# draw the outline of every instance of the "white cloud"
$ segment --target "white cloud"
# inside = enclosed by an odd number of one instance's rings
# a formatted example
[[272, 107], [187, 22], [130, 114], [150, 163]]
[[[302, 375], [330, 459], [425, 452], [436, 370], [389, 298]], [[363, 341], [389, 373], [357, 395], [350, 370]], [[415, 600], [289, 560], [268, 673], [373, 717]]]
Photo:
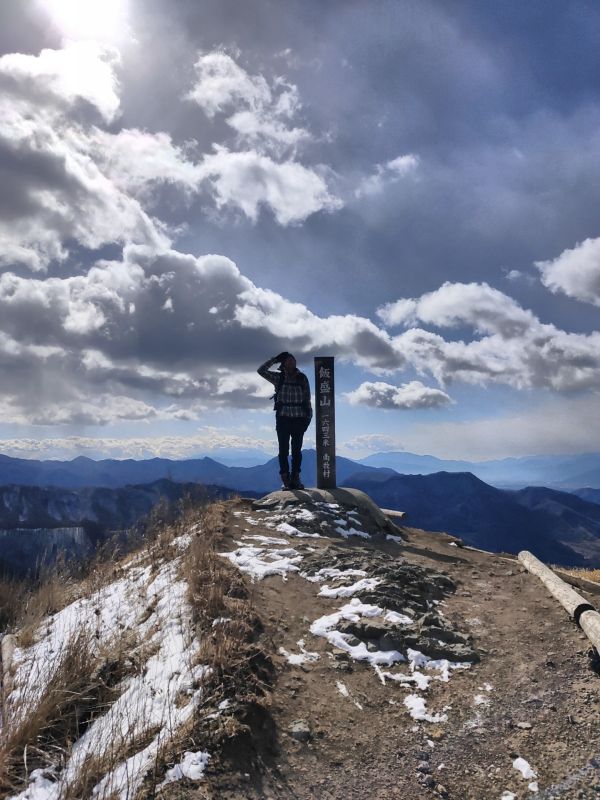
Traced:
[[394, 348], [422, 374], [432, 374], [442, 386], [451, 381], [462, 381], [483, 385], [503, 383], [519, 389], [541, 387], [564, 391], [600, 386], [600, 333], [572, 334], [540, 321], [531, 311], [523, 308], [512, 298], [486, 284], [445, 283], [441, 288], [416, 299], [402, 299], [378, 309], [377, 315], [388, 325], [416, 325], [421, 322], [440, 328], [466, 327], [481, 336], [470, 341], [445, 339], [439, 334], [415, 326], [392, 338]]
[[12, 98], [12, 102], [18, 103], [24, 100], [41, 100], [44, 106], [53, 105], [58, 109], [73, 105], [83, 100], [94, 106], [100, 113], [106, 122], [110, 122], [116, 117], [120, 104], [115, 67], [120, 61], [118, 51], [94, 42], [69, 42], [61, 50], [43, 49], [38, 56], [15, 53], [0, 56], [0, 85]]
[[423, 295], [417, 300], [404, 299], [384, 306], [377, 311], [378, 316], [388, 325], [406, 324], [417, 320], [439, 327], [456, 327], [466, 324], [479, 333], [497, 333], [506, 338], [522, 335], [538, 322], [532, 311], [523, 309], [516, 301], [485, 283], [454, 283], [446, 282], [439, 289]]
[[197, 80], [186, 98], [196, 102], [211, 119], [218, 113], [233, 112], [225, 121], [237, 134], [238, 143], [265, 152], [281, 155], [286, 152], [294, 152], [298, 145], [313, 138], [305, 128], [293, 125], [292, 120], [300, 110], [301, 105], [297, 87], [279, 77], [270, 82], [261, 74], [251, 75], [238, 64], [228, 53], [220, 50], [200, 55], [195, 65]]
[[216, 147], [214, 154], [205, 155], [201, 169], [212, 187], [218, 207], [229, 206], [238, 207], [251, 221], [256, 221], [261, 206], [270, 207], [279, 225], [297, 224], [319, 210], [332, 211], [342, 206], [340, 200], [331, 194], [324, 179], [313, 170], [309, 169], [294, 161], [276, 162], [269, 157], [253, 151], [231, 152], [223, 147]]
[[391, 409], [410, 409], [437, 408], [445, 406], [452, 402], [451, 398], [444, 392], [438, 389], [426, 386], [419, 381], [413, 381], [397, 386], [382, 382], [364, 382], [356, 389], [343, 395], [351, 405], [364, 405], [378, 408]]
[[262, 74], [252, 75], [245, 70], [226, 52], [218, 50], [200, 55], [195, 65], [197, 79], [187, 98], [200, 106], [210, 119], [221, 113], [229, 113], [224, 122], [235, 132], [235, 151], [229, 146], [213, 144], [214, 153], [205, 155], [201, 165], [202, 176], [211, 188], [218, 207], [228, 206], [240, 209], [251, 221], [255, 221], [262, 206], [269, 208], [280, 225], [299, 223], [318, 211], [333, 211], [341, 207], [342, 201], [329, 190], [325, 177], [326, 171], [323, 166], [309, 167], [296, 160], [298, 146], [312, 138], [307, 130], [293, 122], [301, 107], [297, 87], [280, 77], [268, 81]]
[[370, 175], [361, 180], [354, 193], [358, 199], [369, 197], [382, 193], [386, 186], [397, 182], [407, 175], [412, 173], [418, 168], [420, 161], [419, 156], [412, 154], [405, 154], [397, 157], [383, 164], [376, 165], [375, 171]]
[[378, 452], [383, 452], [400, 451], [405, 450], [404, 444], [398, 437], [386, 434], [361, 434], [348, 440], [340, 442], [340, 450], [360, 453], [369, 452], [373, 453]]
[[[0, 358], [5, 378], [3, 388], [23, 410], [22, 420], [61, 424], [70, 420], [82, 424], [103, 423], [102, 415], [88, 404], [99, 394], [129, 396], [142, 405], [127, 407], [128, 420], [136, 418], [135, 408], [146, 409], [149, 417], [178, 419], [195, 414], [199, 402], [218, 408], [270, 408], [267, 399], [273, 391], [253, 370], [270, 354], [286, 348], [297, 353], [300, 360], [326, 347], [343, 359], [378, 369], [395, 369], [403, 363], [388, 334], [365, 318], [351, 315], [320, 318], [300, 303], [292, 303], [278, 294], [253, 285], [227, 257], [214, 255], [197, 258], [174, 251], [154, 252], [151, 247], [127, 245], [123, 260], [100, 262], [83, 274], [62, 278], [23, 277], [9, 272], [0, 275]], [[172, 405], [167, 416], [156, 404], [157, 398], [169, 398]], [[31, 385], [43, 386], [43, 391], [31, 392]], [[66, 409], [62, 417], [55, 409], [59, 407]]]
[[159, 247], [169, 244], [162, 225], [148, 215], [139, 202], [117, 186], [103, 170], [101, 160], [106, 142], [95, 123], [112, 121], [119, 107], [115, 71], [116, 61], [110, 52], [95, 45], [72, 44], [59, 51], [45, 50], [38, 56], [7, 55], [0, 58], [0, 86], [4, 89], [0, 100], [0, 264], [20, 263], [34, 270], [44, 270], [52, 260], [65, 258], [71, 240], [92, 250], [112, 242], [140, 241]]
[[600, 306], [600, 238], [592, 239], [588, 238], [571, 249], [566, 249], [554, 260], [536, 262], [535, 266], [540, 270], [542, 283], [554, 293], [561, 292], [578, 300]]
[[234, 317], [245, 328], [266, 331], [291, 343], [289, 350], [312, 355], [325, 348], [333, 352], [341, 359], [376, 370], [395, 370], [405, 365], [405, 359], [399, 349], [394, 347], [391, 338], [368, 319], [355, 315], [335, 315], [320, 318], [301, 303], [292, 303], [273, 291], [252, 286], [241, 293]]
[[[600, 333], [571, 334], [541, 322], [512, 299], [486, 285], [444, 285], [435, 293], [388, 307], [381, 315], [394, 322], [400, 312], [440, 326], [470, 325], [480, 336], [469, 341], [447, 340], [438, 333], [414, 326], [394, 337], [367, 318], [356, 315], [318, 316], [301, 303], [293, 303], [275, 292], [254, 285], [227, 257], [212, 255], [197, 258], [170, 249], [157, 253], [149, 246], [128, 245], [122, 260], [101, 262], [82, 275], [42, 279], [7, 273], [0, 275], [0, 356], [5, 376], [4, 388], [31, 419], [92, 419], [96, 412], [85, 412], [87, 399], [110, 392], [158, 408], [155, 398], [171, 398], [171, 419], [193, 417], [200, 402], [214, 407], [267, 408], [267, 388], [250, 372], [270, 354], [287, 348], [302, 359], [326, 351], [377, 374], [393, 373], [408, 365], [435, 378], [442, 388], [427, 388], [417, 381], [398, 387], [382, 383], [364, 383], [348, 399], [380, 407], [420, 407], [448, 403], [443, 387], [451, 381], [486, 385], [501, 383], [517, 388], [546, 387], [562, 391], [600, 386]], [[66, 417], [37, 410], [41, 404], [66, 407]], [[31, 392], [31, 385], [43, 385], [44, 392]]]
[[122, 130], [115, 134], [97, 130], [94, 136], [94, 146], [97, 160], [111, 181], [120, 189], [148, 199], [148, 193], [159, 183], [171, 183], [188, 193], [196, 192], [204, 176], [201, 166], [188, 159], [183, 149], [175, 144], [169, 134], [163, 132], [153, 133], [130, 128]]
[[238, 104], [260, 110], [272, 103], [272, 93], [266, 80], [262, 75], [252, 76], [239, 66], [231, 56], [223, 51], [216, 51], [210, 53], [200, 54], [195, 65], [197, 80], [187, 97], [199, 104], [210, 118]]
[[272, 432], [269, 438], [263, 439], [239, 432], [210, 427], [202, 427], [197, 432], [184, 436], [131, 437], [127, 438], [74, 436], [37, 439], [33, 438], [17, 438], [0, 440], [0, 450], [3, 454], [15, 457], [36, 459], [40, 458], [69, 459], [79, 455], [85, 455], [92, 458], [133, 458], [140, 459], [158, 457], [176, 459], [190, 458], [224, 449], [257, 449], [273, 453], [274, 445]]
[[0, 400], [0, 406], [4, 423], [34, 426], [104, 426], [125, 421], [148, 423], [167, 420], [197, 420], [203, 407], [198, 405], [194, 408], [183, 409], [173, 405], [163, 409], [131, 397], [108, 394], [89, 397], [77, 392], [79, 396], [66, 402], [57, 403], [47, 400], [35, 406], [24, 409], [17, 398], [8, 396]]
[[[293, 146], [306, 136], [289, 122], [299, 107], [296, 88], [277, 80], [271, 89], [262, 78], [233, 74], [216, 88], [199, 84], [195, 89], [205, 91], [204, 106], [211, 113], [225, 104], [243, 100], [246, 108], [238, 109], [230, 119], [247, 146], [239, 153], [215, 144], [212, 151], [193, 159], [190, 154], [196, 143], [180, 146], [166, 133], [128, 129], [114, 130], [119, 111], [118, 58], [114, 51], [90, 42], [68, 44], [63, 50], [43, 50], [38, 56], [13, 54], [0, 57], [0, 224], [0, 264], [8, 267], [19, 263], [37, 271], [45, 270], [52, 261], [65, 260], [73, 243], [94, 250], [110, 243], [144, 242], [159, 250], [170, 246], [170, 234], [165, 224], [151, 215], [150, 208], [156, 204], [156, 184], [174, 184], [186, 200], [205, 191], [219, 207], [239, 210], [255, 222], [262, 207], [271, 211], [280, 225], [297, 224], [318, 211], [334, 211], [342, 204], [328, 189], [324, 167], [310, 168], [293, 159]], [[255, 108], [259, 116], [247, 116]]]

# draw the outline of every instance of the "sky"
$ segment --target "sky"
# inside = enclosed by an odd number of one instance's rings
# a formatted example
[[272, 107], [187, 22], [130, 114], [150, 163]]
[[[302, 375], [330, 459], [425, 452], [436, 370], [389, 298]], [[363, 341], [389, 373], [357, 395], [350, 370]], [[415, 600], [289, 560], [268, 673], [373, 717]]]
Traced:
[[260, 363], [283, 350], [292, 351], [314, 387], [314, 356], [336, 356], [337, 452], [355, 458], [389, 449], [468, 460], [600, 450], [600, 5], [582, 0], [393, 0], [247, 0], [21, 0], [0, 6], [0, 453], [28, 458], [187, 457], [231, 451], [275, 453], [272, 387], [255, 372]]

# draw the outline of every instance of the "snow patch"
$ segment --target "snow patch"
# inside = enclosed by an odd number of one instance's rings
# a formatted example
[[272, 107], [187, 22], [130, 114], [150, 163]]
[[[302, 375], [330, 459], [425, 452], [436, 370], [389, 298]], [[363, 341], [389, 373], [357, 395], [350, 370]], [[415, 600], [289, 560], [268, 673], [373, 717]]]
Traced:
[[300, 573], [302, 577], [311, 582], [320, 582], [328, 578], [333, 579], [331, 578], [367, 577], [367, 571], [355, 569], [342, 570], [335, 568], [322, 568], [312, 575], [304, 572]]
[[443, 713], [439, 714], [429, 714], [426, 709], [426, 702], [424, 698], [418, 695], [412, 694], [404, 698], [404, 704], [407, 708], [411, 717], [417, 720], [435, 723], [443, 722], [447, 721], [447, 715]]
[[264, 548], [246, 546], [242, 546], [231, 552], [218, 553], [229, 560], [241, 571], [249, 575], [252, 581], [260, 580], [271, 575], [280, 575], [285, 581], [289, 572], [297, 572], [300, 568], [296, 565], [302, 560], [302, 556], [293, 548], [276, 549], [268, 550]]
[[193, 781], [197, 781], [202, 779], [210, 757], [209, 753], [200, 751], [196, 752], [192, 752], [186, 751], [181, 762], [172, 768], [167, 770], [164, 781], [157, 787], [158, 791], [168, 784], [186, 778]]
[[362, 618], [371, 618], [383, 615], [384, 611], [381, 607], [362, 603], [357, 598], [353, 598], [350, 603], [345, 605], [335, 613], [321, 617], [313, 622], [309, 631], [314, 635], [324, 637], [334, 646], [348, 653], [354, 660], [367, 662], [373, 665], [385, 665], [389, 666], [395, 662], [404, 660], [404, 656], [396, 650], [384, 651], [369, 651], [363, 641], [356, 645], [349, 644], [350, 635], [336, 630], [336, 626], [343, 620], [358, 622]]
[[334, 598], [345, 598], [350, 597], [358, 592], [366, 590], [371, 590], [381, 583], [380, 579], [374, 578], [364, 578], [350, 585], [337, 587], [331, 587], [324, 585], [319, 592], [319, 596]]

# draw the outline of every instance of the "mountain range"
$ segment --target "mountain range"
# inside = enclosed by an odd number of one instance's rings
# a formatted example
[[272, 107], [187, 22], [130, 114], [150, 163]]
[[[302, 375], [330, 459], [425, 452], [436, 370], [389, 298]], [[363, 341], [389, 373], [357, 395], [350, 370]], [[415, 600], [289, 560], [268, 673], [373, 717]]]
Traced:
[[[19, 486], [0, 486], [0, 572], [22, 574], [44, 564], [52, 564], [60, 553], [69, 558], [85, 558], [115, 532], [123, 532], [125, 537], [161, 500], [173, 507], [187, 495], [199, 502], [203, 499], [229, 499], [235, 491], [217, 486], [200, 486], [196, 483], [179, 483], [162, 479], [152, 483], [116, 488], [90, 487], [79, 489], [65, 489], [57, 487]], [[247, 492], [251, 496], [259, 495]]]
[[[446, 531], [481, 549], [514, 553], [527, 548], [546, 561], [565, 565], [600, 566], [600, 490], [587, 488], [568, 493], [548, 486], [500, 490], [469, 472], [443, 471], [427, 474], [399, 474], [389, 467], [361, 463], [337, 457], [337, 484], [355, 487], [367, 492], [381, 507], [406, 511], [408, 525], [424, 529]], [[44, 531], [81, 527], [92, 547], [111, 531], [129, 529], [163, 497], [173, 503], [202, 484], [216, 496], [230, 496], [233, 491], [257, 497], [279, 487], [279, 470], [277, 458], [253, 467], [228, 467], [208, 457], [183, 461], [155, 458], [146, 461], [78, 458], [71, 461], [31, 461], [0, 456], [0, 532], [5, 532], [2, 543], [5, 560], [15, 536], [24, 536], [24, 529]], [[303, 474], [305, 485], [316, 485], [316, 451], [304, 451]], [[436, 467], [437, 459], [402, 453], [403, 466], [423, 469]], [[411, 457], [422, 461], [409, 462]], [[461, 462], [452, 462], [455, 469]]]
[[[249, 467], [227, 466], [209, 457], [179, 461], [157, 458], [139, 461], [131, 459], [122, 460], [110, 459], [96, 461], [85, 457], [78, 457], [70, 461], [17, 459], [0, 455], [0, 485], [52, 486], [66, 488], [100, 487], [113, 488], [150, 483], [162, 479], [178, 482], [198, 482], [228, 487], [241, 491], [270, 492], [280, 485], [278, 458], [274, 458], [260, 465]], [[396, 473], [390, 469], [365, 466], [346, 458], [337, 457], [337, 477], [339, 482], [358, 471], [373, 476], [388, 477]], [[316, 451], [307, 449], [303, 454], [302, 477], [306, 485], [314, 485], [316, 481]]]
[[600, 566], [600, 506], [568, 493], [542, 487], [515, 491], [496, 489], [470, 473], [440, 473], [429, 475], [397, 475], [384, 481], [373, 481], [351, 478], [346, 484], [366, 491], [380, 507], [406, 511], [407, 525], [431, 531], [443, 531], [458, 536], [467, 544], [489, 551], [515, 553], [527, 548], [545, 562], [574, 566]]
[[[270, 491], [279, 484], [278, 463], [276, 458], [267, 459], [260, 451], [236, 451], [222, 449], [215, 458], [209, 456], [181, 461], [162, 458], [143, 460], [92, 459], [82, 456], [69, 461], [21, 459], [0, 455], [0, 485], [14, 484], [74, 488], [90, 486], [116, 487], [148, 483], [164, 478], [176, 481], [209, 483], [236, 488], [240, 490]], [[543, 486], [580, 493], [585, 499], [600, 498], [600, 454], [593, 453], [570, 456], [536, 456], [477, 462], [444, 459], [401, 451], [378, 453], [357, 461], [337, 456], [338, 481], [360, 470], [375, 480], [397, 474], [425, 475], [440, 472], [469, 472], [489, 484], [501, 488], [519, 489], [529, 486]], [[316, 454], [314, 450], [304, 450], [303, 477], [305, 484], [314, 484], [316, 473]], [[595, 496], [590, 490], [598, 491]]]
[[469, 472], [488, 483], [501, 488], [522, 488], [533, 485], [564, 489], [578, 489], [582, 487], [600, 488], [600, 454], [592, 453], [573, 455], [545, 455], [476, 462], [457, 460], [446, 460], [427, 455], [422, 455], [401, 451], [376, 453], [360, 460], [365, 466], [390, 468], [401, 474], [430, 474], [442, 471], [449, 472]]

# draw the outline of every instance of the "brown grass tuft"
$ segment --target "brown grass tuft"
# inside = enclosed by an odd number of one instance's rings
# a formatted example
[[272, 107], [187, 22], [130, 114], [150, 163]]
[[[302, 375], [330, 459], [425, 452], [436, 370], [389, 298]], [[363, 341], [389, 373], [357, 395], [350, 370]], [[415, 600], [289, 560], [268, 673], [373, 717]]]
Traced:
[[[236, 753], [236, 770], [245, 759], [248, 769], [257, 759], [257, 754], [264, 746], [268, 751], [272, 744], [272, 727], [268, 710], [274, 668], [270, 657], [261, 647], [259, 641], [262, 625], [253, 607], [253, 598], [237, 568], [217, 553], [224, 548], [223, 535], [228, 523], [230, 504], [214, 503], [203, 510], [197, 535], [193, 539], [182, 565], [200, 644], [198, 663], [209, 666], [210, 670], [203, 683], [207, 707], [214, 707], [224, 700], [230, 701], [229, 709], [214, 720], [209, 735], [205, 726], [196, 727], [191, 736], [197, 738], [209, 738], [211, 752], [220, 752], [225, 759], [229, 750]], [[214, 619], [228, 620], [213, 626]]]
[[[0, 731], [0, 790], [8, 792], [26, 783], [28, 774], [34, 769], [45, 767], [56, 761], [57, 752], [65, 752], [67, 743], [74, 741], [83, 731], [89, 722], [106, 704], [106, 687], [95, 668], [95, 659], [91, 656], [89, 633], [80, 631], [70, 637], [52, 677], [40, 697], [34, 696], [35, 689], [31, 681], [24, 697], [19, 697], [19, 706], [11, 708], [10, 699], [4, 711], [4, 724]], [[37, 669], [44, 669], [47, 665], [37, 665]]]
[[596, 583], [600, 583], [600, 569], [576, 568], [557, 567], [564, 572], [576, 578], [582, 578]]

